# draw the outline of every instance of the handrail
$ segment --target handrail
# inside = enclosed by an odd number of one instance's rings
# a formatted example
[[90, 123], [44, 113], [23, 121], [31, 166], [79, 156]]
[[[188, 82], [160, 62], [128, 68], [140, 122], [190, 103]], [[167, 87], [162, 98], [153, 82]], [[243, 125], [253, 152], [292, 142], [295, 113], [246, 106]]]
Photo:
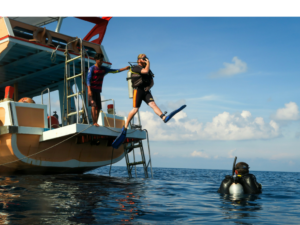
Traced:
[[47, 89], [48, 91], [48, 97], [49, 111], [49, 119], [50, 129], [49, 127], [50, 131], [52, 127], [51, 120], [51, 107], [50, 94], [50, 90], [51, 89], [48, 88], [44, 89], [41, 93], [42, 103], [43, 105], [43, 91], [44, 93]]
[[[68, 92], [67, 93], [66, 99], [76, 96], [77, 98], [77, 105], [76, 109], [77, 119], [77, 123], [79, 123], [79, 96], [82, 96], [82, 107], [84, 111], [83, 116], [83, 120], [85, 114], [87, 121], [88, 124], [90, 124], [87, 108], [85, 103], [87, 99], [84, 80], [85, 78], [85, 54], [87, 55], [88, 59], [88, 67], [90, 58], [84, 47], [82, 38], [74, 38], [76, 39], [72, 40], [66, 44], [65, 53], [66, 58], [65, 65], [65, 76], [64, 81], [65, 83], [64, 88], [64, 92]], [[68, 52], [68, 45], [71, 43], [78, 41], [79, 39], [80, 45], [80, 55], [76, 57], [72, 58], [71, 57]], [[68, 87], [70, 84], [68, 83], [72, 78], [74, 81], [76, 93], [72, 95], [69, 95]], [[75, 72], [75, 60], [80, 59], [81, 57], [81, 73], [76, 75]], [[76, 83], [76, 78], [81, 76], [81, 92], [79, 92], [79, 88], [77, 82]], [[70, 65], [67, 64], [71, 62], [73, 61], [73, 75], [74, 76], [70, 77]], [[70, 114], [68, 112], [69, 107], [68, 105], [68, 101], [70, 100], [67, 100], [67, 118]], [[65, 100], [65, 93], [64, 95], [64, 102]], [[63, 107], [65, 107], [65, 105], [63, 102]], [[85, 95], [82, 94], [85, 93]]]
[[112, 100], [113, 102], [113, 106], [114, 114], [113, 112], [114, 118], [114, 127], [116, 127], [115, 122], [115, 106], [114, 99], [106, 99], [107, 100], [103, 100], [100, 102], [111, 101]]

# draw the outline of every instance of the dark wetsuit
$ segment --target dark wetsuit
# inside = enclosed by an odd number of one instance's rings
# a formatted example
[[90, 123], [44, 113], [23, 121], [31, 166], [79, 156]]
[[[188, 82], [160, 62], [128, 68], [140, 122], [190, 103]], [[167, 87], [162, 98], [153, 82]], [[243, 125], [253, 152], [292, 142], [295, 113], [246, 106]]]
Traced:
[[[133, 96], [133, 107], [135, 108], [139, 108], [141, 105], [142, 101], [144, 101], [148, 104], [154, 101], [153, 97], [150, 91], [145, 91], [144, 89], [149, 86], [150, 86], [153, 78], [152, 77], [152, 72], [150, 72], [147, 74], [142, 74], [141, 71], [143, 68], [142, 66], [138, 65], [131, 67], [131, 71], [141, 76], [140, 78], [132, 78], [132, 85], [134, 89]], [[137, 82], [140, 80], [142, 82]], [[133, 74], [132, 77], [134, 76]]]
[[[245, 195], [246, 194], [258, 194], [262, 193], [261, 188], [261, 184], [260, 184], [256, 181], [256, 177], [252, 174], [246, 174], [242, 175], [238, 175], [237, 180], [237, 182], [241, 184], [243, 187]], [[229, 189], [231, 185], [234, 181], [232, 176], [229, 175], [228, 174], [222, 182], [219, 189], [218, 190], [219, 193], [228, 194], [229, 194]]]

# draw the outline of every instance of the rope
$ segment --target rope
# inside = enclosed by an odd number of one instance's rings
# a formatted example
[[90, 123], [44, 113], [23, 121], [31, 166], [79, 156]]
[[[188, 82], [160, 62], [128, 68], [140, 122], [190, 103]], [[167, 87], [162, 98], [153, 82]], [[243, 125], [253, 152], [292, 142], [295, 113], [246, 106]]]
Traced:
[[53, 49], [50, 59], [51, 57], [51, 62], [54, 63], [55, 63], [56, 59], [56, 52], [58, 49], [60, 45], [58, 45], [54, 51]]
[[[111, 127], [108, 120], [108, 117], [107, 117], [105, 112], [101, 110], [103, 113], [105, 117], [109, 127], [104, 126], [106, 128], [116, 133], [121, 133], [118, 131], [114, 130], [110, 128]], [[130, 134], [136, 131], [134, 130], [131, 132], [127, 132], [127, 134]]]
[[105, 112], [101, 110], [103, 113], [105, 117], [109, 127], [111, 127], [109, 123], [108, 119]]
[[26, 156], [20, 159], [9, 162], [8, 163], [0, 164], [0, 166], [6, 165], [12, 163], [17, 162], [30, 157], [38, 154], [42, 152], [44, 152], [64, 142], [78, 135], [86, 130], [92, 126], [94, 125], [90, 125], [90, 126], [86, 128], [78, 133], [60, 142], [46, 149], [40, 151], [36, 153], [32, 154], [28, 156]]
[[113, 154], [114, 148], [112, 148], [112, 152], [111, 161], [109, 173], [109, 176], [111, 176], [111, 170], [112, 166]]

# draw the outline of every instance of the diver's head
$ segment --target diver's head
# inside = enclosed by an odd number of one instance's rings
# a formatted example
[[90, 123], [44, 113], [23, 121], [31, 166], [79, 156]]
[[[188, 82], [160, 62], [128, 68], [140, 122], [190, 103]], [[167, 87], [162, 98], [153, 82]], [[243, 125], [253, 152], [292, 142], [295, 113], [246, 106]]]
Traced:
[[249, 168], [250, 168], [248, 164], [244, 162], [240, 162], [236, 164], [235, 169], [236, 174], [241, 174], [239, 175], [248, 174], [249, 172]]
[[144, 53], [140, 54], [139, 54], [137, 58], [137, 60], [138, 64], [144, 67], [145, 67], [147, 63], [146, 64], [146, 59], [148, 59], [146, 55], [147, 54], [142, 54]]
[[104, 57], [105, 56], [101, 53], [96, 53], [94, 57], [96, 63], [98, 67], [102, 65]]

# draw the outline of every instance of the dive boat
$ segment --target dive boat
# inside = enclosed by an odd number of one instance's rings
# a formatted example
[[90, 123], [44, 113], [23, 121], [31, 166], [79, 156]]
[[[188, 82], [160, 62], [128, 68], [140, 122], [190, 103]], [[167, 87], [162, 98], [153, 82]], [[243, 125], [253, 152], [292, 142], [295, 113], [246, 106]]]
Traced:
[[[59, 33], [63, 18], [59, 17], [0, 17], [0, 96], [5, 97], [0, 103], [0, 174], [43, 174], [66, 173], [83, 173], [104, 166], [113, 164], [123, 159], [136, 143], [140, 143], [148, 136], [146, 131], [141, 129], [141, 126], [133, 126], [129, 127], [125, 141], [118, 149], [113, 149], [111, 145], [120, 132], [127, 118], [111, 113], [100, 112], [98, 121], [99, 127], [92, 126], [91, 108], [87, 106], [87, 94], [85, 81], [88, 68], [95, 63], [93, 56], [97, 53], [103, 53], [105, 61], [102, 66], [111, 67], [109, 59], [101, 43], [105, 33], [109, 18], [87, 17], [77, 18], [96, 24], [83, 40]], [[61, 124], [51, 111], [51, 99], [49, 94], [54, 91], [58, 91], [60, 104]], [[48, 93], [48, 103], [37, 104], [31, 99]], [[51, 31], [42, 26], [57, 21], [56, 31]], [[127, 168], [129, 168], [129, 161], [126, 157]], [[139, 163], [132, 163], [131, 168]], [[113, 109], [115, 103], [111, 98]], [[99, 38], [90, 41], [95, 36]], [[55, 60], [50, 59], [55, 54]]]

